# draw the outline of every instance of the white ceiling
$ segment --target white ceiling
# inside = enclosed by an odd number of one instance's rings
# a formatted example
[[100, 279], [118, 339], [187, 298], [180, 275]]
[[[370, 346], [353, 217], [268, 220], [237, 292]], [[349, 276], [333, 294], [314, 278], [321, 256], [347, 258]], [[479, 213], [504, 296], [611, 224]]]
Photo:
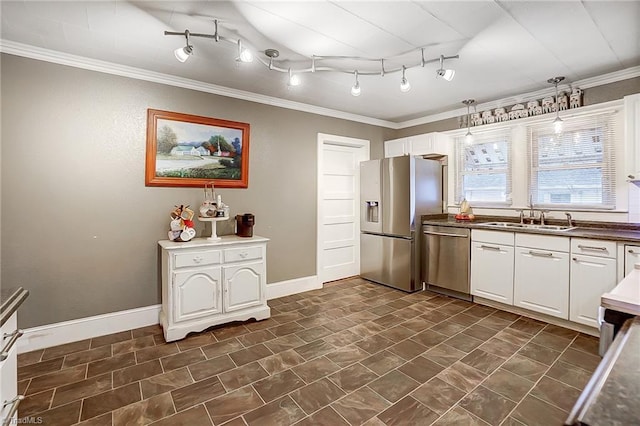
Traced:
[[[239, 1], [1, 1], [1, 36], [3, 40], [138, 68], [259, 94], [393, 122], [399, 122], [460, 108], [462, 99], [472, 98], [484, 102], [548, 88], [547, 78], [563, 75], [568, 83], [640, 65], [640, 1]], [[399, 91], [400, 73], [359, 77], [363, 95], [354, 98], [349, 92], [355, 77], [345, 73], [321, 72], [301, 74], [301, 86], [287, 87], [287, 74], [269, 70], [257, 60], [248, 64], [236, 63], [237, 49], [233, 44], [191, 37], [195, 53], [185, 64], [175, 60], [172, 50], [184, 45], [184, 37], [164, 35], [164, 30], [214, 33], [213, 18], [220, 20], [219, 34], [232, 39], [240, 38], [263, 58], [265, 48], [277, 48], [280, 52], [278, 66], [293, 69], [310, 68], [312, 55], [343, 55], [385, 59], [385, 70], [419, 64], [421, 47], [426, 59], [460, 54], [460, 59], [446, 61], [445, 66], [457, 69], [453, 82], [436, 79], [437, 62], [408, 69], [406, 74], [413, 89], [405, 94]], [[380, 62], [331, 61], [348, 69], [380, 71]]]

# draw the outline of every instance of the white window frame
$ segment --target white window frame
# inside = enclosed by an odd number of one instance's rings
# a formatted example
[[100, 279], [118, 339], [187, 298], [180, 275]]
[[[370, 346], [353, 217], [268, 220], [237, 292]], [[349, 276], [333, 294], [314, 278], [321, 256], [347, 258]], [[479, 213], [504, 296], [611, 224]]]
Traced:
[[[537, 125], [528, 126], [527, 131], [527, 167], [528, 171], [527, 182], [528, 193], [534, 200], [533, 204], [535, 208], [567, 210], [613, 211], [616, 207], [616, 144], [616, 130], [618, 126], [616, 122], [617, 115], [613, 112], [597, 112], [597, 113], [564, 119], [564, 133], [586, 131], [596, 127], [603, 127], [602, 144], [603, 150], [601, 162], [597, 163], [582, 164], [577, 163], [561, 165], [556, 164], [548, 167], [542, 166], [538, 163], [539, 148], [538, 144], [541, 137], [555, 137], [553, 124], [545, 122]], [[538, 201], [538, 184], [537, 173], [542, 170], [556, 171], [567, 170], [574, 170], [597, 167], [602, 169], [602, 203], [548, 203]], [[561, 138], [563, 144], [567, 144], [567, 138]], [[563, 146], [560, 150], [571, 150]]]
[[507, 152], [506, 151], [507, 161], [506, 168], [498, 169], [500, 173], [506, 173], [505, 201], [490, 201], [468, 200], [472, 206], [479, 207], [489, 207], [507, 208], [512, 205], [513, 177], [512, 173], [513, 165], [513, 139], [512, 132], [510, 127], [504, 128], [505, 127], [482, 132], [474, 132], [472, 142], [468, 143], [465, 136], [459, 136], [455, 138], [456, 155], [455, 180], [455, 203], [459, 205], [464, 197], [464, 190], [463, 185], [465, 176], [470, 175], [481, 175], [494, 174], [497, 172], [485, 171], [466, 171], [464, 166], [465, 162], [465, 149], [470, 145], [479, 145], [492, 142], [498, 140], [506, 142]]

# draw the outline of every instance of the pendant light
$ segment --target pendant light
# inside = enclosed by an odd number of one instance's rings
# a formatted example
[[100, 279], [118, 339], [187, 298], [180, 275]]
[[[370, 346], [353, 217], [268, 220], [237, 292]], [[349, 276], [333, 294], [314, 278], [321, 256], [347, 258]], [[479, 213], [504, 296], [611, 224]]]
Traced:
[[473, 142], [473, 136], [470, 130], [470, 106], [474, 104], [476, 100], [472, 99], [466, 99], [468, 100], [464, 100], [461, 102], [467, 106], [467, 132], [465, 136], [465, 142], [468, 146], [469, 145]]
[[554, 84], [555, 88], [555, 103], [556, 117], [554, 121], [553, 120], [554, 130], [555, 134], [561, 134], [563, 130], [563, 120], [559, 116], [558, 90], [558, 84], [566, 78], [563, 76], [557, 76], [546, 81], [549, 83]]
[[293, 73], [290, 67], [288, 71], [289, 72], [289, 76], [288, 83], [289, 86], [296, 86], [300, 85], [300, 79], [298, 75]]

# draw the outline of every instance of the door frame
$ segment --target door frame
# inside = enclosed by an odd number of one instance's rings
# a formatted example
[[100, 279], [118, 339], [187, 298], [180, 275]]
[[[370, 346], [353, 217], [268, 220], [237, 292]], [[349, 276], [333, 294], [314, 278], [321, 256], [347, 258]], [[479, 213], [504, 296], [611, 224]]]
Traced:
[[[319, 286], [321, 287], [323, 283], [323, 240], [324, 232], [322, 219], [324, 210], [323, 199], [323, 192], [324, 188], [323, 179], [324, 153], [324, 147], [327, 145], [333, 145], [352, 148], [360, 151], [363, 161], [370, 160], [370, 141], [368, 140], [328, 134], [318, 133], [317, 138], [317, 212], [316, 222], [317, 224], [316, 243], [316, 274]], [[360, 209], [358, 208], [354, 212], [357, 230], [359, 233], [360, 225]], [[357, 257], [356, 261], [359, 265], [360, 260], [359, 235], [355, 237], [357, 248]], [[354, 192], [355, 199], [359, 200], [360, 188], [358, 184]], [[359, 207], [359, 202], [355, 203]]]

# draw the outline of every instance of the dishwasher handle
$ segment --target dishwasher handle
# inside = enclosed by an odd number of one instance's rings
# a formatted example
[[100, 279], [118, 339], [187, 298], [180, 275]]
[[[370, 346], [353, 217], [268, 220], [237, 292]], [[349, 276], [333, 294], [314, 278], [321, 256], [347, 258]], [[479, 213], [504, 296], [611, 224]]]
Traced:
[[423, 234], [428, 235], [433, 235], [449, 237], [468, 238], [468, 235], [464, 234], [457, 234], [443, 233], [431, 231], [423, 231]]

